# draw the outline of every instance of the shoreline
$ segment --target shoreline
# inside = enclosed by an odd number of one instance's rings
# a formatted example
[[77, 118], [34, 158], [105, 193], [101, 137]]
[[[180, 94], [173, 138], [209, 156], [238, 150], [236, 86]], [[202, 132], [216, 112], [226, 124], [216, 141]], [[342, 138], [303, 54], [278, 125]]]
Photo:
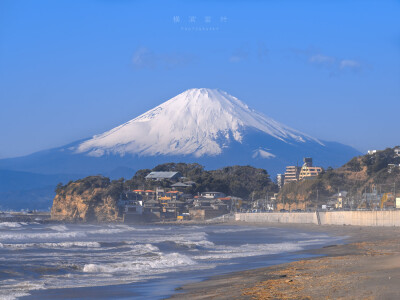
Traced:
[[[297, 224], [273, 223], [251, 223], [236, 221], [232, 221], [217, 224], [213, 223], [208, 225], [282, 228], [293, 229], [317, 234], [326, 234], [332, 237], [340, 237], [339, 241], [334, 239], [321, 248], [307, 249], [287, 253], [292, 255], [291, 259], [276, 261], [274, 265], [263, 263], [255, 268], [247, 264], [241, 267], [241, 271], [229, 270], [219, 275], [204, 274], [193, 280], [170, 279], [168, 284], [163, 286], [163, 299], [280, 299], [400, 299], [398, 284], [400, 277], [400, 229], [396, 227], [379, 227]], [[138, 287], [139, 294], [143, 286], [139, 284], [122, 284], [116, 289], [108, 290], [108, 286], [99, 286], [78, 288], [82, 294], [89, 298], [98, 294], [101, 289], [101, 296], [109, 297], [134, 296]], [[30, 295], [20, 299], [54, 299], [59, 297], [60, 289], [49, 289], [44, 291], [40, 290], [31, 291]], [[147, 283], [147, 287], [152, 286], [156, 289], [161, 288], [156, 281]], [[194, 224], [173, 224], [182, 226]], [[70, 289], [66, 288], [67, 296]]]
[[[154, 299], [147, 294], [147, 289], [155, 290], [162, 295], [156, 297], [156, 299], [164, 299], [172, 296], [179, 287], [188, 283], [196, 283], [201, 282], [210, 277], [210, 273], [195, 273], [191, 274], [189, 270], [188, 277], [184, 277], [171, 273], [172, 276], [167, 275], [167, 280], [163, 279], [161, 282], [156, 278], [140, 282], [136, 282], [107, 285], [65, 288], [56, 288], [33, 290], [27, 296], [20, 299], [69, 299], [73, 297], [80, 299], [84, 298], [89, 299], [106, 299], [113, 298], [124, 299], [129, 296], [134, 296], [138, 299]], [[230, 267], [222, 266], [226, 270], [212, 271], [214, 275], [228, 274], [240, 270], [244, 270], [250, 267], [249, 262], [252, 264], [252, 269], [262, 267], [279, 264], [285, 262], [290, 262], [310, 257], [310, 250], [294, 250], [287, 252], [277, 253], [275, 258], [273, 254], [268, 255], [267, 261], [259, 260], [253, 261], [247, 261], [246, 264], [241, 263], [240, 267]], [[223, 227], [238, 226], [254, 227], [249, 224], [235, 222], [214, 224], [207, 224], [196, 222], [197, 225], [206, 225], [217, 226], [223, 229]], [[284, 227], [295, 229], [293, 226], [288, 226], [285, 224], [262, 224], [263, 227], [273, 228]], [[164, 224], [162, 225], [173, 225], [182, 227], [195, 224]], [[335, 241], [331, 239], [331, 243], [342, 243], [344, 238], [340, 238], [340, 241]], [[300, 228], [299, 232], [311, 232], [308, 227], [303, 230]], [[326, 233], [326, 229], [321, 229], [320, 233]], [[281, 241], [278, 236], [277, 242]], [[325, 242], [324, 245], [329, 244]], [[163, 224], [157, 224], [158, 226]]]
[[307, 253], [315, 256], [288, 263], [230, 273], [224, 275], [212, 276], [200, 282], [192, 283], [177, 288], [175, 293], [166, 299], [190, 299], [194, 300], [207, 299], [350, 299], [400, 299], [400, 288], [397, 283], [400, 278], [400, 229], [392, 227], [341, 226], [329, 225], [263, 223], [230, 222], [226, 225], [239, 225], [295, 228], [307, 230], [313, 232], [322, 232], [338, 236], [346, 236], [343, 244], [328, 245], [322, 248], [305, 250], [296, 253]]

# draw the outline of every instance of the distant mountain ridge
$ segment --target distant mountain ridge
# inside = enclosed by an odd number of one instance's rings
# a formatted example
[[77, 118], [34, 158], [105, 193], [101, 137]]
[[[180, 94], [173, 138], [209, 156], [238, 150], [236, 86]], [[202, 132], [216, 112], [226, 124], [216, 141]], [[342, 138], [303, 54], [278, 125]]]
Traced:
[[101, 134], [60, 147], [39, 152], [22, 157], [0, 160], [0, 169], [30, 172], [37, 174], [65, 174], [76, 180], [76, 173], [82, 176], [102, 174], [106, 176], [112, 174], [113, 178], [123, 177], [128, 178], [134, 175], [134, 170], [150, 168], [163, 163], [172, 162], [199, 163], [209, 169], [215, 169], [230, 165], [249, 165], [266, 169], [272, 177], [277, 173], [284, 172], [285, 166], [300, 163], [305, 156], [312, 156], [316, 165], [338, 167], [360, 152], [353, 148], [339, 143], [323, 141], [284, 125], [248, 107], [245, 103], [221, 90], [200, 88], [188, 90], [165, 102], [145, 113], [121, 125]]

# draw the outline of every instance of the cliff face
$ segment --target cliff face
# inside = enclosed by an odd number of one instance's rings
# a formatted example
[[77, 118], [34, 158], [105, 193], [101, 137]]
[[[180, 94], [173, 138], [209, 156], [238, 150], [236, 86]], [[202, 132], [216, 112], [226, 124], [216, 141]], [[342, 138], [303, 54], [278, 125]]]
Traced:
[[120, 220], [119, 212], [117, 204], [122, 188], [122, 182], [118, 181], [110, 182], [110, 179], [99, 176], [90, 176], [79, 181], [71, 182], [64, 186], [58, 186], [51, 211], [51, 218], [55, 220], [77, 222], [111, 222]]

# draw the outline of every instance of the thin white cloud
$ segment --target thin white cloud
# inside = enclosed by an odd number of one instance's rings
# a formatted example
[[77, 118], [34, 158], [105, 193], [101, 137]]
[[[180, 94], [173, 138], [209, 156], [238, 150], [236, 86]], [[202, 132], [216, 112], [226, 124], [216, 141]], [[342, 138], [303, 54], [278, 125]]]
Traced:
[[135, 67], [140, 68], [153, 68], [156, 66], [157, 62], [157, 56], [149, 49], [145, 47], [140, 47], [134, 52], [132, 61]]
[[322, 64], [331, 64], [335, 63], [336, 59], [334, 57], [322, 55], [323, 54], [315, 54], [317, 55], [313, 55], [309, 58], [309, 62], [313, 63]]
[[186, 66], [195, 60], [195, 57], [192, 55], [180, 53], [156, 53], [148, 48], [146, 47], [140, 47], [133, 53], [132, 62], [134, 67], [138, 69], [147, 69], [164, 68], [169, 69]]
[[324, 69], [329, 71], [330, 76], [336, 76], [348, 71], [352, 71], [356, 72], [361, 71], [370, 68], [362, 62], [354, 59], [346, 59], [328, 55], [322, 54], [319, 50], [314, 48], [304, 49], [298, 49], [294, 48], [289, 51], [299, 59], [308, 63], [316, 67]]
[[340, 61], [339, 66], [340, 69], [346, 69], [346, 68], [354, 70], [359, 69], [360, 69], [362, 65], [361, 64], [359, 61], [353, 60], [352, 60], [345, 59]]

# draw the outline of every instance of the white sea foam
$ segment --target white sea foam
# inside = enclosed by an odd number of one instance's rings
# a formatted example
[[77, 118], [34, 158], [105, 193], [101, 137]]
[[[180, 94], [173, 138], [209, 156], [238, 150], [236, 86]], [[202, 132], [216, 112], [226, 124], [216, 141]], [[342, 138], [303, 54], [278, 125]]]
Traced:
[[198, 255], [194, 257], [194, 259], [201, 260], [214, 260], [229, 259], [234, 258], [256, 256], [277, 254], [287, 252], [299, 251], [303, 249], [303, 247], [296, 243], [284, 242], [286, 243], [268, 244], [249, 244], [241, 245], [236, 247], [232, 246], [216, 246], [214, 250], [210, 250], [207, 254]]
[[62, 242], [60, 243], [34, 243], [12, 244], [3, 244], [1, 245], [5, 248], [16, 249], [39, 248], [55, 248], [53, 249], [62, 248], [71, 248], [75, 247], [84, 248], [97, 248], [101, 247], [100, 243], [98, 242]]
[[174, 267], [175, 268], [183, 266], [193, 265], [197, 263], [189, 257], [185, 255], [177, 253], [172, 253], [164, 255], [164, 254], [157, 257], [142, 257], [138, 259], [132, 260], [128, 260], [123, 262], [103, 264], [86, 264], [83, 268], [83, 272], [92, 273], [110, 273], [129, 272], [136, 271], [141, 273], [151, 271], [149, 272], [153, 272], [157, 269], [165, 269], [165, 271], [170, 268]]
[[145, 238], [144, 241], [148, 243], [155, 243], [172, 242], [179, 245], [190, 246], [188, 247], [194, 246], [211, 247], [215, 244], [207, 239], [208, 235], [206, 232], [187, 232], [189, 233], [174, 234], [166, 235], [150, 236]]
[[100, 229], [92, 231], [87, 232], [87, 233], [92, 235], [99, 234], [111, 234], [122, 233], [127, 231], [126, 229], [108, 228], [106, 229]]
[[22, 224], [18, 222], [1, 222], [0, 225], [0, 229], [5, 228], [18, 228], [22, 227], [23, 224]]
[[62, 232], [64, 232], [68, 230], [68, 228], [64, 225], [56, 225], [54, 226], [50, 226], [49, 228], [55, 231]]
[[136, 255], [143, 254], [151, 252], [152, 253], [156, 253], [160, 251], [159, 248], [151, 244], [139, 244], [131, 246], [132, 250], [130, 251], [131, 253]]
[[94, 230], [88, 231], [87, 233], [92, 235], [99, 234], [114, 234], [133, 231], [137, 230], [133, 227], [125, 225], [111, 225], [104, 228], [102, 228]]
[[226, 229], [218, 229], [211, 231], [214, 233], [227, 233], [236, 232], [251, 231], [255, 229], [249, 228], [228, 228]]
[[31, 295], [27, 291], [34, 290], [45, 289], [44, 284], [30, 282], [26, 281], [20, 282], [16, 282], [12, 281], [13, 284], [7, 284], [8, 281], [6, 279], [6, 284], [0, 290], [0, 299], [3, 300], [11, 300], [18, 299], [21, 297], [27, 296]]
[[18, 299], [25, 296], [29, 296], [30, 294], [27, 292], [17, 291], [3, 290], [5, 291], [0, 291], [0, 299], [5, 300], [13, 300]]
[[0, 240], [4, 241], [5, 240], [16, 240], [14, 241], [23, 240], [34, 240], [41, 239], [39, 240], [50, 239], [58, 239], [79, 238], [86, 237], [86, 234], [83, 232], [59, 232], [55, 233], [24, 233], [8, 234], [4, 234], [0, 233]]

